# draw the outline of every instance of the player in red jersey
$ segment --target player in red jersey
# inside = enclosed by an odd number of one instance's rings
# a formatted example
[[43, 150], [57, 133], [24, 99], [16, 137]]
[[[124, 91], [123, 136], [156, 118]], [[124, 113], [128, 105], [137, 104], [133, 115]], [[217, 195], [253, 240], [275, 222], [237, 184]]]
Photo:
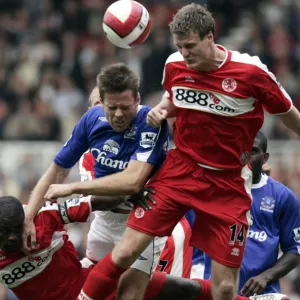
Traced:
[[98, 210], [108, 210], [118, 205], [125, 200], [121, 197], [85, 197], [67, 200], [61, 204], [54, 202], [46, 202], [44, 206], [40, 209], [34, 220], [39, 241], [38, 247], [28, 253], [21, 252], [24, 215], [24, 209], [27, 205], [22, 206], [19, 200], [10, 196], [0, 197], [0, 283], [11, 289], [20, 300], [26, 300], [30, 299], [39, 300], [74, 300], [76, 299], [87, 276], [94, 264], [89, 260], [84, 258], [81, 263], [73, 244], [68, 239], [68, 234], [63, 225], [73, 222], [88, 222], [93, 211]]
[[[193, 211], [189, 211], [180, 221], [175, 227], [171, 235], [166, 242], [164, 249], [161, 254], [156, 270], [165, 273], [185, 278], [190, 278], [191, 267], [192, 263], [192, 248], [189, 244], [191, 236], [191, 228], [194, 221]], [[94, 179], [94, 158], [88, 150], [81, 158], [79, 162], [79, 166], [81, 178], [82, 181]], [[146, 199], [139, 203], [146, 209], [147, 204]], [[98, 261], [93, 257], [89, 257], [89, 252], [87, 252], [87, 257], [94, 261]], [[98, 248], [98, 253], [105, 251]], [[120, 230], [125, 230], [125, 222], [124, 224], [124, 229], [120, 228]], [[98, 243], [98, 247], [101, 247], [101, 243]], [[116, 231], [113, 231], [109, 234], [112, 234]], [[151, 197], [151, 193], [147, 194]], [[151, 199], [147, 198], [151, 203]], [[102, 225], [104, 221], [100, 224]]]
[[[123, 238], [110, 254], [100, 261], [90, 274], [83, 288], [105, 298], [114, 289], [120, 276], [138, 257], [155, 236], [170, 235], [175, 225], [190, 208], [194, 209], [196, 216], [191, 243], [213, 257], [212, 270], [212, 293], [215, 300], [233, 300], [236, 294], [238, 274], [244, 251], [246, 234], [248, 229], [248, 213], [251, 203], [251, 189], [252, 174], [248, 166], [249, 159], [254, 139], [263, 122], [265, 110], [272, 114], [278, 114], [285, 125], [300, 135], [300, 116], [298, 111], [292, 104], [291, 99], [272, 73], [261, 62], [259, 58], [226, 49], [214, 43], [215, 23], [211, 14], [205, 7], [195, 4], [190, 4], [179, 10], [169, 26], [175, 43], [179, 51], [169, 57], [165, 66], [163, 84], [166, 92], [161, 103], [148, 114], [148, 125], [157, 126], [166, 118], [176, 116], [174, 138], [176, 149], [169, 151], [166, 162], [150, 181], [148, 185], [156, 190], [155, 200], [157, 204], [152, 210], [142, 211], [139, 207], [131, 212]], [[111, 188], [115, 184], [102, 178], [90, 182], [67, 186], [51, 186], [45, 197], [49, 198], [74, 192], [104, 194], [108, 184]]]
[[[20, 202], [15, 197], [5, 196], [0, 198], [0, 283], [11, 289], [20, 300], [34, 299], [39, 300], [75, 300], [89, 271], [93, 268], [93, 264], [85, 258], [81, 264], [78, 259], [78, 255], [73, 245], [68, 239], [68, 235], [63, 225], [73, 222], [84, 222], [88, 221], [93, 210], [100, 209], [109, 209], [118, 202], [112, 204], [110, 197], [105, 204], [102, 198], [93, 197], [84, 197], [77, 199], [70, 199], [61, 204], [47, 202], [39, 212], [34, 221], [36, 226], [40, 243], [37, 249], [26, 254], [21, 251], [24, 214], [24, 210]], [[145, 299], [186, 299], [211, 299], [209, 281], [199, 280], [195, 281], [176, 278], [156, 271], [145, 295]], [[242, 300], [249, 298], [241, 297], [235, 299]]]
[[[72, 243], [68, 240], [68, 236], [63, 224], [63, 220], [70, 218], [75, 221], [84, 222], [88, 220], [91, 209], [77, 210], [72, 209], [67, 211], [62, 209], [63, 215], [59, 211], [59, 204], [47, 202], [40, 210], [34, 221], [37, 229], [37, 234], [40, 242], [38, 248], [26, 254], [21, 251], [24, 216], [24, 210], [21, 204], [16, 198], [8, 196], [0, 197], [0, 282], [13, 291], [20, 300], [26, 300], [30, 299], [41, 300], [70, 300], [75, 299], [88, 274], [89, 268], [83, 268], [78, 258], [78, 255]], [[81, 208], [90, 204], [89, 199], [87, 198], [81, 200]]]

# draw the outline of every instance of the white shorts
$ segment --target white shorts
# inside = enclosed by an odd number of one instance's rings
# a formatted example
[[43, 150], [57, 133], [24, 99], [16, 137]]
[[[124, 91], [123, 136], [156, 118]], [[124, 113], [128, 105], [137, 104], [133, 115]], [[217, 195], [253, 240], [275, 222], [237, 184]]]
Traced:
[[[113, 250], [113, 249], [120, 240], [125, 230], [128, 216], [127, 214], [114, 213], [110, 211], [99, 211], [95, 213], [95, 217], [91, 224], [90, 230], [88, 234], [86, 256], [93, 261], [98, 261], [100, 260]], [[152, 273], [156, 268], [161, 253], [165, 246], [167, 237], [160, 238], [156, 237], [149, 245], [134, 264], [130, 267], [132, 268], [140, 270], [152, 276]]]
[[191, 274], [190, 278], [192, 279], [195, 278], [200, 279], [204, 279], [204, 275], [205, 265], [202, 263], [198, 263], [200, 264], [192, 265]]

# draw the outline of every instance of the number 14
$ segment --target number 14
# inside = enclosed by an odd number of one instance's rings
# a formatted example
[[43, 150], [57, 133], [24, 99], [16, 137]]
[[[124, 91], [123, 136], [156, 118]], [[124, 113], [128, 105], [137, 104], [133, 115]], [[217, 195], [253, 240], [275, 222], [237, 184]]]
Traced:
[[244, 242], [245, 238], [245, 225], [241, 225], [241, 227], [239, 231], [238, 230], [238, 225], [236, 224], [234, 224], [229, 227], [231, 232], [230, 237], [230, 239], [229, 244], [234, 245], [236, 241], [238, 241], [240, 246], [242, 246]]

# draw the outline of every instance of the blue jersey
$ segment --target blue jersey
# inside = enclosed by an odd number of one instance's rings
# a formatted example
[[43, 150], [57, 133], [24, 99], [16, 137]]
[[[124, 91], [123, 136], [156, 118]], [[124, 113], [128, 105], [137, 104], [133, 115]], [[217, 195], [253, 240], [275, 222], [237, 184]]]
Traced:
[[[262, 173], [261, 181], [257, 184], [252, 185], [252, 191], [253, 202], [251, 208], [251, 214], [253, 223], [249, 228], [244, 256], [240, 272], [239, 291], [249, 278], [256, 276], [273, 266], [277, 261], [280, 247], [283, 253], [287, 252], [291, 252], [296, 254], [300, 254], [300, 205], [294, 193], [284, 185]], [[280, 292], [279, 280], [268, 284], [263, 293], [276, 293]], [[205, 256], [205, 279], [210, 278], [210, 259]]]
[[197, 248], [193, 248], [193, 254], [192, 261], [192, 265], [202, 264], [202, 266], [205, 262], [205, 255], [203, 251]]
[[185, 218], [186, 218], [191, 228], [192, 228], [194, 223], [195, 217], [194, 211], [192, 209], [190, 210], [185, 214]]
[[101, 106], [96, 106], [87, 111], [78, 122], [73, 131], [71, 136], [59, 152], [54, 159], [54, 163], [64, 168], [69, 168], [73, 167], [83, 154], [89, 149], [94, 158], [94, 167], [95, 177], [97, 178], [116, 173], [122, 171], [127, 167], [130, 160], [136, 160], [148, 163], [154, 165], [154, 170], [161, 166], [165, 158], [168, 145], [168, 127], [167, 122], [163, 122], [159, 128], [153, 128], [146, 123], [146, 117], [151, 107], [140, 105], [137, 114], [133, 120], [130, 127], [124, 132], [115, 132], [106, 118], [104, 111]]

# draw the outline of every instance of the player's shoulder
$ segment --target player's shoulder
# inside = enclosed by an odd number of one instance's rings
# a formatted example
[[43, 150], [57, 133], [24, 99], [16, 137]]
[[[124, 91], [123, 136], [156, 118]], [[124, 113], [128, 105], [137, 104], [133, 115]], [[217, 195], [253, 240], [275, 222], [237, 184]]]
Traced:
[[267, 183], [272, 189], [273, 193], [279, 197], [280, 197], [285, 200], [286, 199], [297, 199], [296, 196], [292, 190], [285, 185], [274, 179], [270, 177], [269, 176]]
[[258, 56], [253, 56], [247, 53], [242, 53], [238, 51], [235, 51], [231, 50], [231, 61], [240, 63], [252, 65], [259, 66], [263, 64]]
[[146, 122], [146, 118], [148, 113], [151, 109], [151, 107], [147, 105], [139, 105], [138, 108], [137, 114], [135, 118], [135, 122], [138, 124], [145, 124]]
[[184, 58], [183, 57], [179, 51], [177, 51], [175, 52], [171, 54], [170, 54], [165, 63], [166, 65], [170, 63], [183, 62], [184, 62]]
[[230, 61], [234, 63], [243, 64], [243, 65], [248, 67], [252, 72], [256, 69], [257, 70], [261, 70], [267, 72], [268, 72], [268, 69], [266, 65], [264, 64], [263, 63], [258, 56], [253, 56], [247, 53], [242, 53], [238, 51], [230, 51], [231, 53], [231, 57]]

